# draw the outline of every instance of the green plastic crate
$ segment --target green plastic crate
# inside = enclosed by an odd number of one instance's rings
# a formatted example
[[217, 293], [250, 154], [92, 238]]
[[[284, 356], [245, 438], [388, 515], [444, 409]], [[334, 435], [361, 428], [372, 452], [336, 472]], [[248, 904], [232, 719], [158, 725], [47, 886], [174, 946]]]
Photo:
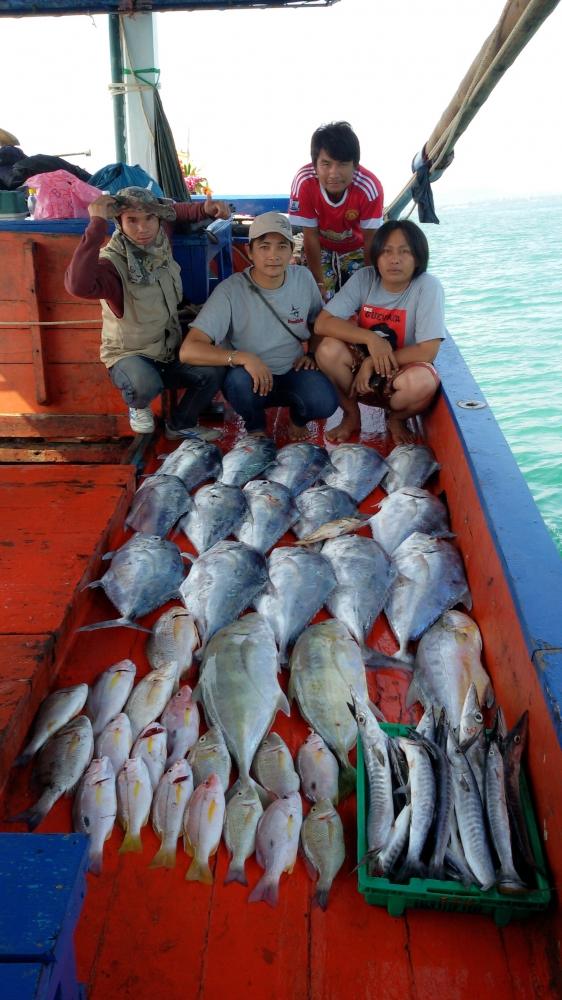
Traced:
[[[484, 892], [475, 886], [465, 887], [462, 883], [450, 880], [427, 880], [412, 878], [405, 884], [394, 883], [384, 877], [368, 877], [365, 864], [358, 867], [358, 889], [369, 905], [385, 906], [391, 916], [402, 916], [408, 907], [421, 908], [449, 911], [485, 913], [492, 915], [497, 926], [505, 926], [514, 918], [527, 917], [548, 907], [551, 893], [545, 874], [545, 859], [526, 780], [522, 773], [521, 778], [521, 798], [530, 841], [537, 868], [536, 873], [536, 887], [520, 897], [503, 895], [494, 888]], [[357, 806], [358, 860], [362, 859], [367, 852], [366, 829], [368, 806], [368, 788], [361, 744], [358, 739], [357, 750]], [[382, 727], [390, 736], [406, 736], [410, 731], [410, 727], [397, 724], [383, 723]]]

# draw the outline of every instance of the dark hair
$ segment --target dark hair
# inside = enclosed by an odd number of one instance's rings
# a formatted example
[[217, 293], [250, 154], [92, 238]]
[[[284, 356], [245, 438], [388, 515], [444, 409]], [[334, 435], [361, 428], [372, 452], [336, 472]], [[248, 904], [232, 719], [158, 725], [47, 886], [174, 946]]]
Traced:
[[410, 220], [389, 220], [376, 230], [370, 252], [370, 260], [378, 276], [380, 277], [377, 261], [390, 235], [397, 230], [401, 230], [415, 260], [414, 278], [427, 270], [429, 255], [429, 248], [427, 239], [420, 227]]
[[313, 133], [311, 141], [311, 161], [315, 165], [322, 149], [333, 159], [343, 162], [352, 161], [357, 168], [360, 158], [360, 146], [358, 138], [347, 121], [340, 121], [321, 126]]

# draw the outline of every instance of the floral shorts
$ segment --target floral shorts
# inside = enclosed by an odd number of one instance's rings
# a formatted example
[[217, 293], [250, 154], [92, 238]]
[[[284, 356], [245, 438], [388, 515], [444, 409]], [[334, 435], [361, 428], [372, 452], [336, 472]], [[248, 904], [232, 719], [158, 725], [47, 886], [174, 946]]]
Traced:
[[[436, 369], [430, 362], [409, 362], [398, 369], [390, 378], [374, 375], [371, 381], [373, 392], [357, 397], [360, 402], [385, 409], [391, 408], [389, 402], [394, 390], [394, 381], [403, 372], [412, 368], [426, 368], [432, 373], [435, 383], [436, 390], [440, 384], [440, 378]], [[353, 358], [351, 372], [355, 375], [368, 355], [368, 351], [363, 345], [353, 344], [346, 344]]]
[[359, 249], [345, 253], [321, 249], [321, 263], [324, 280], [325, 288], [330, 298], [339, 291], [354, 272], [365, 265], [364, 249]]

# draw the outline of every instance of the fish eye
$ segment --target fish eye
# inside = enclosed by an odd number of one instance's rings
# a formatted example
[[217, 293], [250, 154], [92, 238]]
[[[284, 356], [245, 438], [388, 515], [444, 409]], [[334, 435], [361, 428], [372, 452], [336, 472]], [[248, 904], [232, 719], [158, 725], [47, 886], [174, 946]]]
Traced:
[[482, 713], [478, 712], [477, 711], [474, 715], [476, 722], [481, 723], [485, 720], [484, 719]]
[[204, 744], [206, 741], [206, 736], [204, 733], [199, 739], [199, 744]]
[[521, 738], [519, 735], [515, 735], [514, 738], [514, 743], [518, 744], [521, 742]]
[[366, 718], [364, 714], [360, 713], [361, 714], [358, 714], [356, 718], [358, 723], [362, 725], [366, 723]]

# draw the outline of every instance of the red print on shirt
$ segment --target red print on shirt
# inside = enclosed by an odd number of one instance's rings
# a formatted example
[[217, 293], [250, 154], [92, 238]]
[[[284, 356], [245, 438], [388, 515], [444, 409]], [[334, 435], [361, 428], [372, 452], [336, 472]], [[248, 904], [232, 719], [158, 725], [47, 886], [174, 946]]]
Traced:
[[395, 332], [397, 340], [396, 345], [392, 348], [395, 350], [403, 347], [406, 334], [406, 310], [402, 309], [389, 309], [372, 305], [363, 305], [359, 313], [358, 324], [362, 329], [372, 329], [379, 325], [385, 325]]

